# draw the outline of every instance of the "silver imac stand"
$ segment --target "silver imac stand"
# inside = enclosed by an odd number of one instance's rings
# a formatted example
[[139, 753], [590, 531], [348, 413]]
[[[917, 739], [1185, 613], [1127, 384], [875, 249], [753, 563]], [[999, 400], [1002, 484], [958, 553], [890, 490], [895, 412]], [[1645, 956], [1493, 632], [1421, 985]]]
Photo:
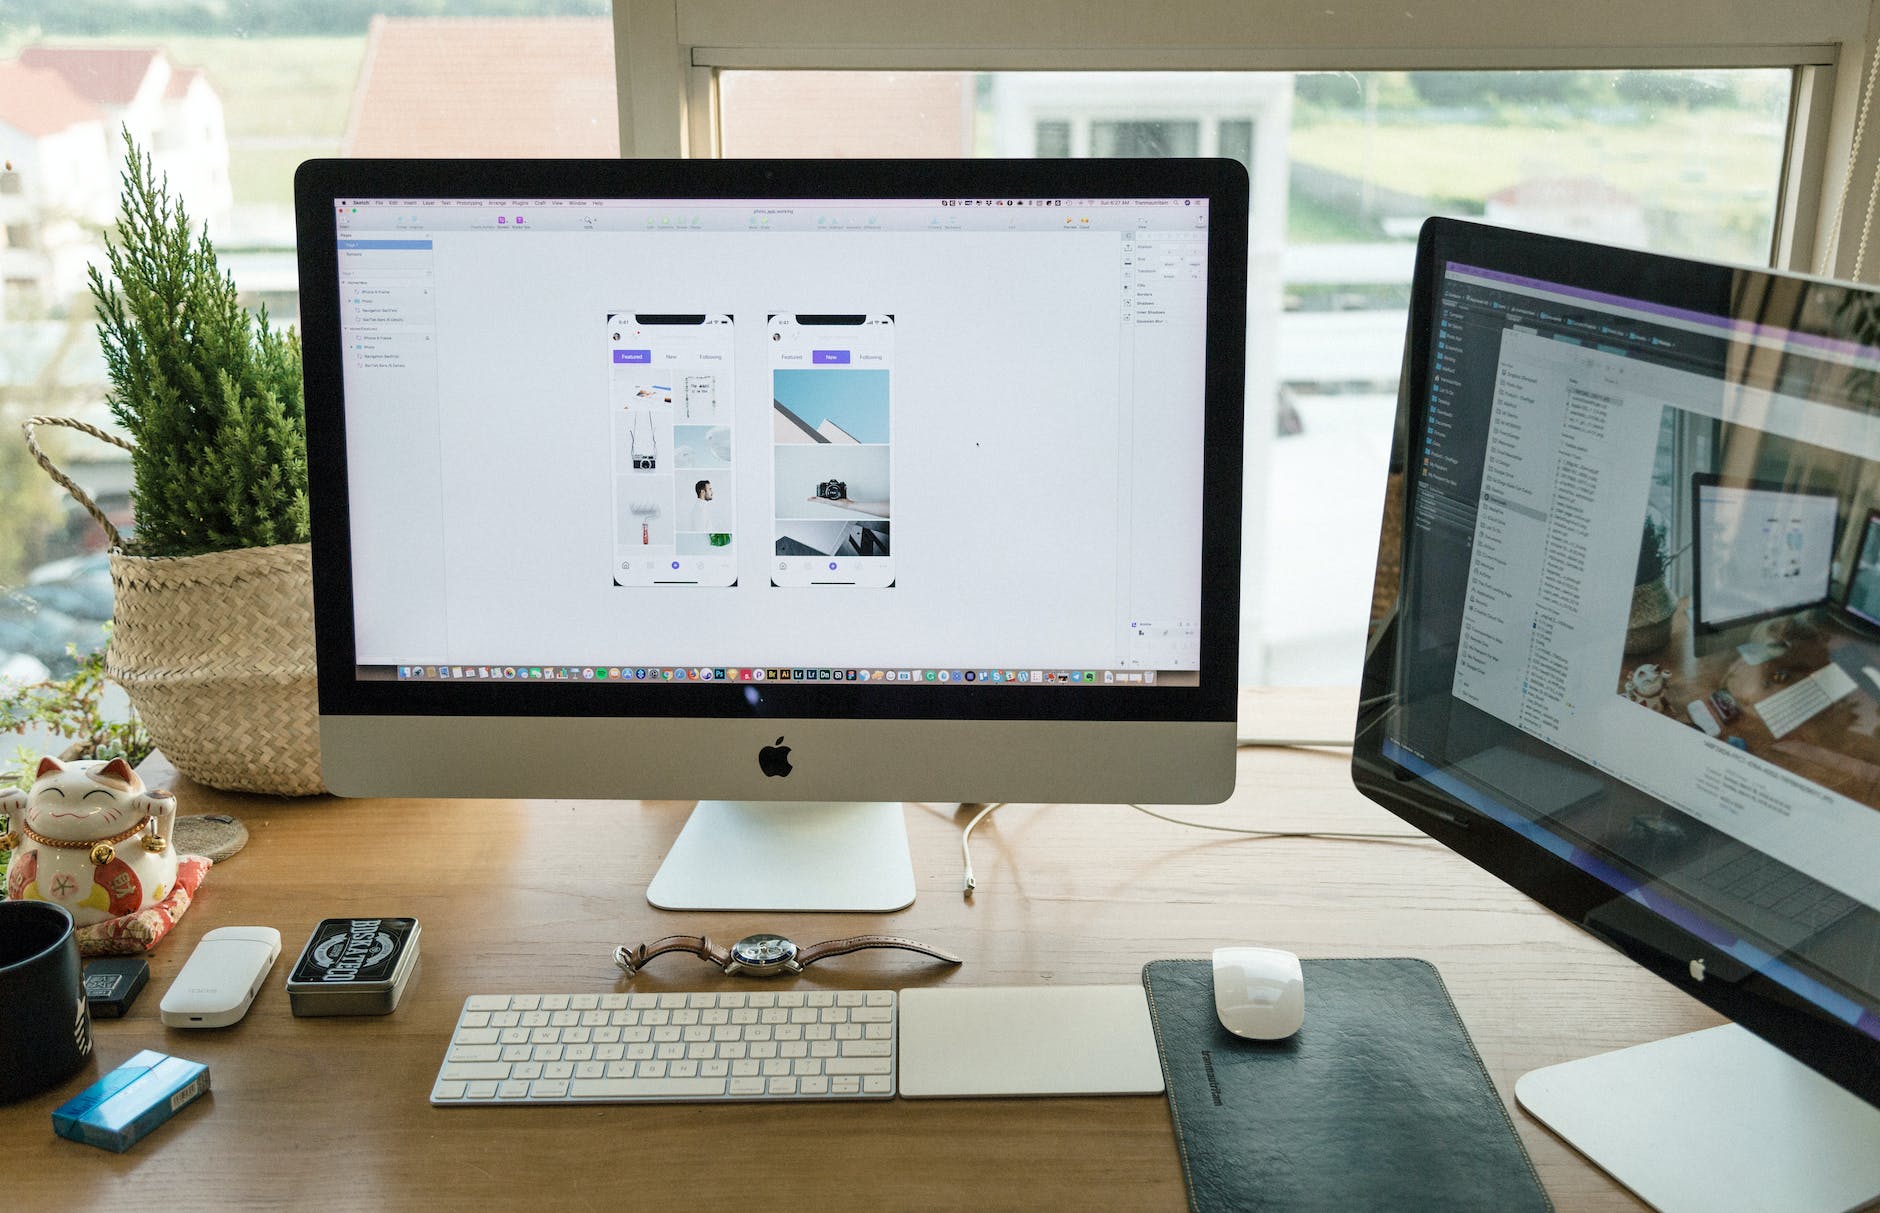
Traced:
[[1522, 1107], [1633, 1193], [1663, 1213], [1782, 1209], [1791, 1213], [1843, 1213], [1880, 1197], [1880, 1112], [1739, 1026], [1726, 1025], [1532, 1071], [1516, 1081], [1515, 1094]]
[[903, 909], [914, 901], [915, 887], [902, 804], [894, 803], [699, 801], [648, 888], [647, 900], [665, 910], [739, 910], [882, 913]]

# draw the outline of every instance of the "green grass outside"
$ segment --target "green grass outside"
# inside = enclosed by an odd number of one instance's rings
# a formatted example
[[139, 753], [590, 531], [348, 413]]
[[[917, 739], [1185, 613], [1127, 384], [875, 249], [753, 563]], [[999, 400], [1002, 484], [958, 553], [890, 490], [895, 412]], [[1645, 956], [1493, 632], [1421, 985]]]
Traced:
[[230, 182], [237, 205], [267, 204], [290, 205], [293, 199], [293, 175], [300, 162], [311, 158], [338, 156], [341, 142], [336, 138], [328, 142], [310, 142], [291, 146], [232, 148], [230, 156]]
[[344, 131], [366, 44], [365, 36], [347, 37], [292, 37], [247, 39], [236, 37], [179, 37], [167, 39], [164, 46], [175, 63], [204, 68], [223, 99], [231, 141], [257, 137], [310, 136], [331, 141], [335, 148]]
[[1361, 121], [1330, 120], [1298, 125], [1291, 131], [1291, 158], [1354, 176], [1366, 175], [1385, 188], [1426, 196], [1479, 199], [1534, 177], [1597, 176], [1638, 197], [1654, 216], [1656, 238], [1668, 248], [1695, 248], [1710, 256], [1767, 257], [1768, 224], [1774, 213], [1783, 142], [1780, 122], [1775, 117], [1712, 110], [1664, 115], [1651, 124], [1619, 126], [1582, 121], [1524, 124], [1377, 125], [1367, 137]]
[[1304, 196], [1295, 188], [1289, 197], [1287, 220], [1287, 243], [1294, 244], [1359, 243], [1385, 239], [1378, 224], [1362, 221], [1347, 211]]

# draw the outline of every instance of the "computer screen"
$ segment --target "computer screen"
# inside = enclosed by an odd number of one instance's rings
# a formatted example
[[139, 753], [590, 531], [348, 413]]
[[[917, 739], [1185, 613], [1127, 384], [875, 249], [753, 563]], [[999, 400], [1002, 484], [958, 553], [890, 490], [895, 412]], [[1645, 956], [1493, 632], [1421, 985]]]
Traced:
[[1693, 473], [1694, 533], [1693, 622], [1700, 628], [1714, 630], [1763, 619], [1828, 601], [1838, 527], [1839, 499], [1833, 491], [1795, 492], [1778, 485], [1730, 483], [1710, 472]]
[[331, 788], [355, 793], [827, 800], [1221, 800], [1232, 788], [1245, 314], [1247, 177], [1234, 162], [315, 162], [298, 174], [324, 768]]
[[[1835, 517], [1867, 517], [1880, 492], [1880, 350], [1863, 338], [1880, 296], [1865, 289], [1595, 246], [1455, 221], [1431, 220], [1420, 242], [1401, 407], [1405, 522], [1397, 597], [1369, 652], [1353, 775], [1364, 792], [1746, 1027], [1873, 1102], [1880, 1098], [1880, 650], [1834, 608], [1856, 567], [1861, 530], [1836, 531]], [[1713, 651], [1694, 643], [1703, 623], [1756, 616], [1773, 625]]]
[[1853, 567], [1849, 576], [1843, 607], [1852, 618], [1867, 626], [1880, 627], [1880, 509], [1869, 510], [1861, 531]]

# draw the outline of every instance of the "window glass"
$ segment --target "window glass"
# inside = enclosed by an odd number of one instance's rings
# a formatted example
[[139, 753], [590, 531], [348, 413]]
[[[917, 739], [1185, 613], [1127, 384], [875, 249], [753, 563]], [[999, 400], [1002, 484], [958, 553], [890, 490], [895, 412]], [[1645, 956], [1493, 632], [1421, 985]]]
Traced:
[[[1767, 263], [1772, 243], [1793, 75], [1785, 69], [1743, 70], [1293, 73], [917, 73], [721, 71], [719, 79], [725, 155], [1230, 156], [1250, 166], [1253, 190], [1249, 314], [1249, 451], [1243, 679], [1274, 684], [1355, 684], [1366, 630], [1416, 232], [1427, 215], [1453, 215], [1710, 259]], [[886, 104], [857, 114], [852, 101], [890, 77], [898, 87], [872, 95]], [[1674, 503], [1665, 503], [1675, 539], [1684, 522]]]
[[1219, 134], [1218, 155], [1238, 160], [1251, 172], [1253, 168], [1253, 150], [1254, 124], [1249, 120], [1225, 119], [1219, 123]]
[[[112, 601], [100, 529], [29, 459], [18, 423], [33, 413], [65, 416], [113, 429], [85, 268], [104, 264], [103, 234], [115, 217], [126, 128], [210, 235], [246, 302], [291, 325], [298, 321], [292, 205], [293, 171], [304, 158], [343, 155], [613, 156], [618, 154], [612, 27], [607, 0], [480, 0], [475, 18], [427, 16], [446, 6], [414, 0], [279, 5], [8, 0], [0, 46], [0, 203], [0, 680], [28, 680], [71, 669], [66, 643], [95, 648]], [[47, 454], [92, 494], [120, 528], [135, 530], [129, 463], [123, 452], [72, 432], [39, 430]]]
[[1092, 155], [1098, 157], [1191, 157], [1199, 154], [1200, 123], [1188, 121], [1097, 121], [1092, 124]]
[[1035, 155], [1039, 158], [1068, 158], [1071, 154], [1071, 126], [1069, 122], [1058, 120], [1040, 120], [1035, 127], [1036, 134]]

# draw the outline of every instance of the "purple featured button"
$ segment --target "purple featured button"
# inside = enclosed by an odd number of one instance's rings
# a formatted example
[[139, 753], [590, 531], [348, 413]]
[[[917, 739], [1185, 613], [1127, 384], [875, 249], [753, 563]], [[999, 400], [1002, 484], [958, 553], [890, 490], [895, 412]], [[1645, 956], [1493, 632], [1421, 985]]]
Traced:
[[812, 362], [816, 365], [846, 365], [850, 363], [850, 350], [812, 350]]
[[644, 349], [615, 349], [613, 353], [613, 361], [617, 364], [650, 364], [650, 350]]

